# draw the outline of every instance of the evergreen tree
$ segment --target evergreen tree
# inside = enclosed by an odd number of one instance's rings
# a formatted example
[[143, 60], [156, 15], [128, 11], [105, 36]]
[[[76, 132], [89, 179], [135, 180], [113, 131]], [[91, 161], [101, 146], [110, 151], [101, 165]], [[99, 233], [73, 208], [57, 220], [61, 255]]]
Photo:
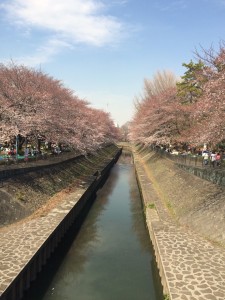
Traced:
[[206, 80], [204, 76], [204, 69], [205, 65], [200, 61], [197, 63], [195, 63], [191, 60], [188, 64], [184, 63], [181, 65], [188, 69], [187, 70], [181, 78], [181, 82], [177, 82], [177, 94], [183, 104], [189, 104], [194, 103], [196, 102], [198, 97], [202, 96], [202, 83]]

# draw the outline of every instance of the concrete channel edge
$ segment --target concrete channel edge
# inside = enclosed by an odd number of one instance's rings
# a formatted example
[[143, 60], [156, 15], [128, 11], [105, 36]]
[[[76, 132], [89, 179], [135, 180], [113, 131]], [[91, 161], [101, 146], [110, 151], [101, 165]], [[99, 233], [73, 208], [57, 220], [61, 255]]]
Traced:
[[149, 234], [152, 245], [153, 245], [154, 253], [157, 265], [158, 268], [164, 295], [169, 295], [170, 297], [170, 294], [168, 286], [167, 279], [163, 265], [161, 256], [154, 230], [154, 223], [158, 223], [160, 222], [158, 214], [156, 209], [151, 209], [153, 208], [148, 207], [147, 195], [147, 191], [142, 181], [140, 169], [137, 164], [137, 161], [134, 159], [135, 172], [138, 185], [143, 205], [145, 212], [145, 219]]

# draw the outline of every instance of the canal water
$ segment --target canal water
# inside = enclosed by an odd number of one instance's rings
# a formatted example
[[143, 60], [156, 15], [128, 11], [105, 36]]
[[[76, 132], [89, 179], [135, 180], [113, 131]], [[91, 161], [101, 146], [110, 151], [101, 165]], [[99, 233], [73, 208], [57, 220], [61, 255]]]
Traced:
[[26, 294], [24, 300], [126, 300], [157, 300], [162, 299], [160, 287], [156, 282], [151, 246], [147, 230], [145, 225], [142, 205], [130, 154], [124, 152], [112, 170], [109, 177], [103, 187], [98, 191], [97, 196], [86, 218], [76, 236], [71, 238], [70, 233], [71, 242], [65, 243], [57, 252], [46, 267], [37, 280]]

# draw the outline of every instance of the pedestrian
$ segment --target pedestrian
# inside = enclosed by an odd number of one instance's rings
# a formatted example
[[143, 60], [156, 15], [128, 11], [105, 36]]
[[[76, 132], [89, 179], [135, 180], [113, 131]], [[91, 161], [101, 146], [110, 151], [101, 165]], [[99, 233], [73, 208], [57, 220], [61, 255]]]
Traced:
[[24, 155], [24, 159], [26, 163], [28, 162], [29, 150], [28, 148], [25, 148]]
[[212, 151], [211, 156], [210, 154], [210, 159], [213, 167], [215, 167], [216, 163], [216, 155], [215, 151]]
[[204, 165], [208, 165], [209, 154], [207, 150], [204, 150], [202, 154], [203, 159], [203, 163]]
[[221, 156], [219, 152], [216, 154], [216, 166], [220, 166]]

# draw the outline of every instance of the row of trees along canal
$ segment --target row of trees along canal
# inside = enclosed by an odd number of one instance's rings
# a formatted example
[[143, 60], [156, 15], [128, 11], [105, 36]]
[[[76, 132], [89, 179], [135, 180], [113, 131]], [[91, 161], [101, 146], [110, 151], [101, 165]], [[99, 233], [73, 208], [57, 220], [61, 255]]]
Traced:
[[102, 110], [91, 108], [88, 102], [77, 97], [72, 90], [64, 86], [62, 82], [53, 78], [39, 70], [35, 70], [27, 67], [15, 64], [12, 62], [8, 64], [0, 64], [0, 142], [4, 142], [16, 136], [33, 138], [37, 142], [41, 135], [48, 141], [56, 143], [64, 143], [81, 152], [93, 151], [101, 146], [102, 144], [110, 142], [116, 138], [117, 134], [117, 130], [109, 114]]
[[152, 80], [144, 80], [144, 93], [135, 100], [136, 113], [130, 125], [130, 139], [145, 144], [159, 144], [163, 145], [172, 144], [186, 144], [197, 146], [207, 143], [214, 147], [225, 140], [225, 119], [224, 115], [225, 109], [225, 42], [221, 42], [217, 51], [212, 47], [207, 50], [202, 48], [201, 51], [195, 51], [196, 58], [196, 62], [192, 62], [182, 65], [187, 69], [180, 81], [170, 72], [165, 71], [156, 73]]

